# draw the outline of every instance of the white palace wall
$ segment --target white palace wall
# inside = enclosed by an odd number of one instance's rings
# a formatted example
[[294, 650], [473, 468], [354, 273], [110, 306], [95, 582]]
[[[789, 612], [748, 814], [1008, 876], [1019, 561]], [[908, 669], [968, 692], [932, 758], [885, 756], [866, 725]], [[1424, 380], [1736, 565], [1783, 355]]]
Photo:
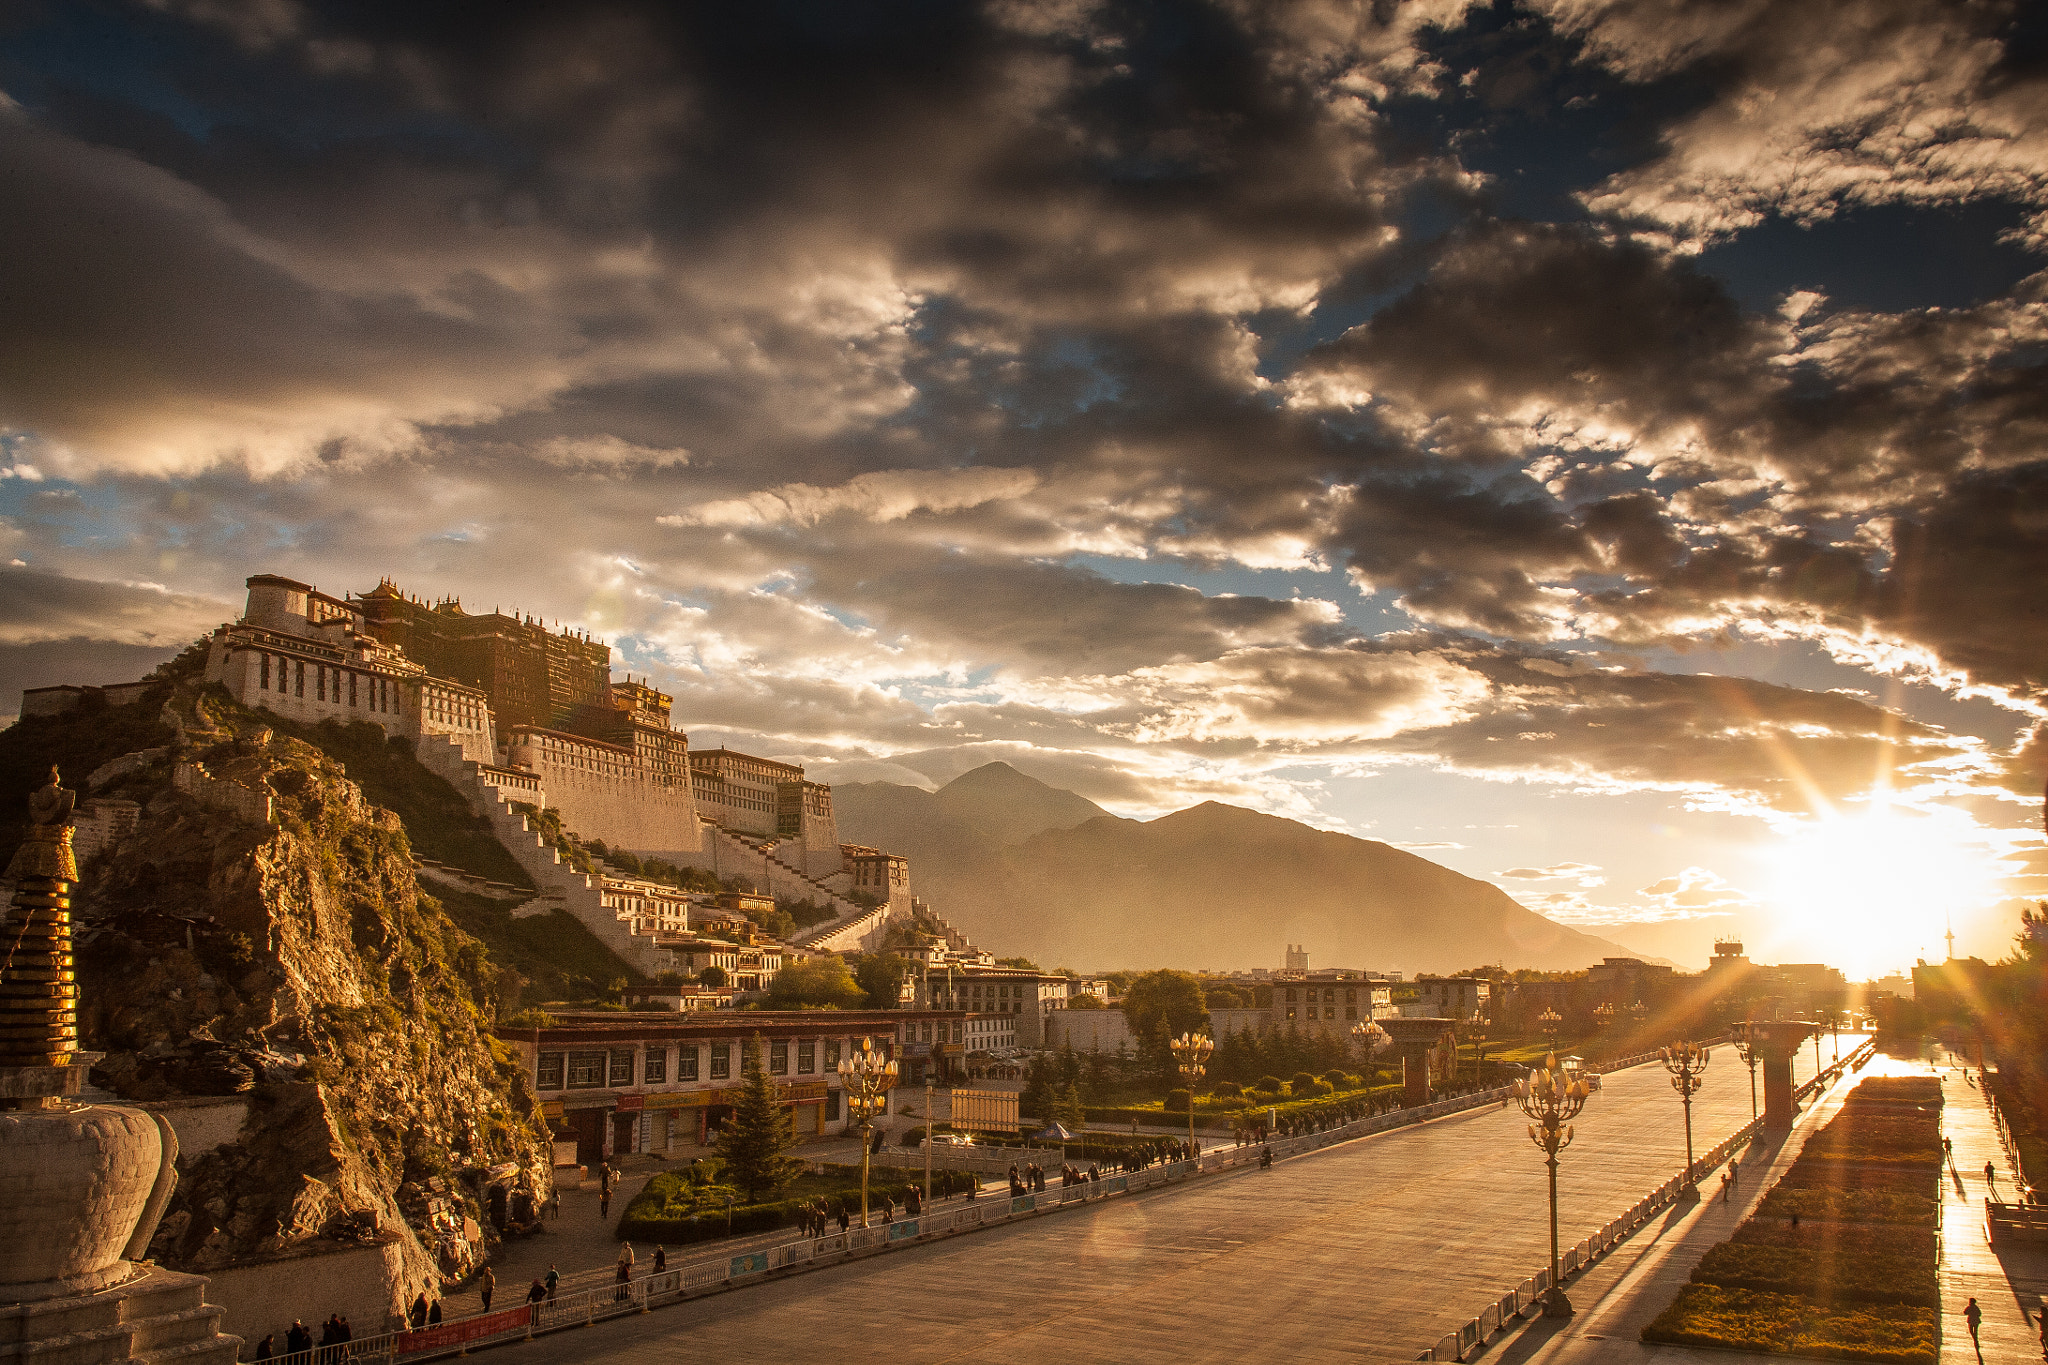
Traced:
[[518, 727], [508, 734], [505, 767], [532, 772], [565, 825], [580, 838], [601, 840], [608, 846], [686, 866], [700, 859], [703, 847], [696, 805], [687, 778], [675, 783], [661, 782], [644, 759], [621, 746], [538, 728]]

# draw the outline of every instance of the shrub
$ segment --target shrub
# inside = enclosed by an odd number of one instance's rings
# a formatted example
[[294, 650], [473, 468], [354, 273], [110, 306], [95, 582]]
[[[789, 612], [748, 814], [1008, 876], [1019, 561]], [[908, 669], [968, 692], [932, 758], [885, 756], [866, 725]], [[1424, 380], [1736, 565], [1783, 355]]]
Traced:
[[1931, 1308], [1902, 1305], [1858, 1305], [1852, 1308], [1831, 1308], [1799, 1296], [1703, 1284], [1688, 1284], [1674, 1303], [1642, 1330], [1643, 1339], [1650, 1342], [1911, 1365], [1936, 1365], [1937, 1313]]
[[1243, 1094], [1243, 1088], [1237, 1083], [1233, 1081], [1222, 1081], [1215, 1086], [1212, 1093], [1219, 1098], [1237, 1098]]
[[1299, 1096], [1307, 1095], [1313, 1093], [1312, 1088], [1319, 1083], [1316, 1077], [1305, 1071], [1299, 1071], [1289, 1080], [1289, 1093]]
[[1320, 1079], [1334, 1090], [1356, 1087], [1357, 1079], [1341, 1070], [1334, 1068], [1322, 1074]]
[[1932, 1257], [1874, 1253], [1866, 1246], [1850, 1253], [1840, 1246], [1799, 1246], [1728, 1242], [1710, 1249], [1690, 1278], [1696, 1283], [1801, 1295], [1822, 1303], [1902, 1303], [1934, 1308], [1940, 1305]]
[[1185, 1114], [1190, 1111], [1192, 1100], [1190, 1092], [1186, 1089], [1177, 1088], [1169, 1091], [1164, 1103], [1164, 1111], [1170, 1113]]
[[1284, 1092], [1286, 1083], [1276, 1076], [1268, 1074], [1260, 1077], [1254, 1085], [1254, 1089], [1269, 1094], [1276, 1095]]
[[1878, 1190], [1794, 1187], [1781, 1183], [1771, 1190], [1757, 1210], [1756, 1217], [1786, 1219], [1796, 1215], [1804, 1219], [1934, 1225], [1936, 1213], [1935, 1201], [1922, 1196]]

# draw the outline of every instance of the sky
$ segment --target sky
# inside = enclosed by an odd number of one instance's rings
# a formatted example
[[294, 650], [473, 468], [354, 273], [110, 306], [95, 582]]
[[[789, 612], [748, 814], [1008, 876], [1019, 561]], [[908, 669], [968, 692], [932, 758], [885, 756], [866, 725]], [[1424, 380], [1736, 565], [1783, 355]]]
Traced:
[[1918, 0], [1132, 1], [391, 4], [302, 0], [16, 0], [0, 16], [0, 707], [28, 686], [128, 679], [237, 611], [248, 574], [283, 573], [341, 594], [391, 578], [417, 595], [522, 610], [609, 640], [619, 667], [669, 690], [691, 739], [801, 761], [824, 780], [938, 783], [995, 758], [1141, 819], [1215, 799], [1393, 843], [1499, 885], [1538, 911], [1693, 966], [1726, 934], [1761, 961], [1830, 961], [1864, 977], [1956, 951], [2003, 956], [2021, 904], [2048, 892], [2040, 809], [2048, 740], [2048, 22], [2039, 6]]

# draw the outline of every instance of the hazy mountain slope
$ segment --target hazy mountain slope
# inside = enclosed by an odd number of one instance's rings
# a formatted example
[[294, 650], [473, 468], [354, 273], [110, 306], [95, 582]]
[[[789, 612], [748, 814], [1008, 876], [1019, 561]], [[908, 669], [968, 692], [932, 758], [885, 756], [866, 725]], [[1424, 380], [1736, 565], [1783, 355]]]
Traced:
[[1005, 762], [992, 762], [958, 777], [933, 794], [936, 807], [942, 813], [971, 825], [981, 836], [1001, 846], [1018, 843], [1047, 830], [1067, 829], [1109, 814], [1099, 806], [1073, 792], [1057, 788], [1027, 776]]
[[[1279, 965], [1286, 942], [1307, 943], [1313, 965], [1447, 972], [1490, 961], [1550, 969], [1579, 969], [1623, 949], [1538, 916], [1495, 887], [1392, 847], [1213, 802], [1145, 823], [1101, 815], [1070, 829], [1046, 829], [1001, 849], [979, 828], [947, 811], [970, 808], [962, 798], [866, 783], [838, 809], [844, 838], [885, 845], [912, 858], [913, 888], [979, 943], [999, 953], [1085, 968], [1156, 966], [1231, 968]], [[998, 773], [982, 780], [991, 788], [1052, 805]]]

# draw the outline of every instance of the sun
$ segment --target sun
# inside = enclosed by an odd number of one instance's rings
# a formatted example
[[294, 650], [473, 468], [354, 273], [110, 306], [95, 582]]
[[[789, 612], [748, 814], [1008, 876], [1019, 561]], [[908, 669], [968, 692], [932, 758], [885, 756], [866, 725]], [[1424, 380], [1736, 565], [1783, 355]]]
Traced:
[[1918, 956], [1938, 957], [1946, 924], [1991, 899], [1998, 868], [1972, 821], [1955, 812], [1917, 813], [1888, 808], [1863, 814], [1826, 816], [1786, 828], [1780, 842], [1765, 854], [1771, 875], [1765, 896], [1778, 918], [1776, 939], [1845, 971], [1852, 981], [1913, 963]]

